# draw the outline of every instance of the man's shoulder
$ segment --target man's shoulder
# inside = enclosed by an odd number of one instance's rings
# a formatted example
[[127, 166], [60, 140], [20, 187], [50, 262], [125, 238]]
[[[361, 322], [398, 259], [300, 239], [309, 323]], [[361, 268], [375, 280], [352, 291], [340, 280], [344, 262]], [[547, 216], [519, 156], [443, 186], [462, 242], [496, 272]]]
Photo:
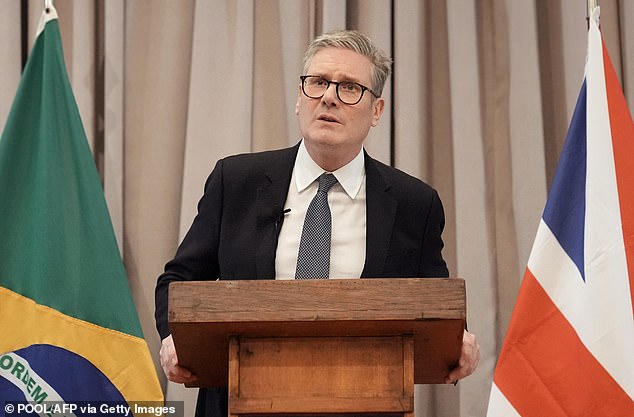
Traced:
[[296, 145], [292, 147], [264, 151], [243, 153], [231, 155], [224, 158], [222, 160], [224, 164], [267, 164], [281, 160], [294, 159], [295, 155], [296, 155], [298, 146]]
[[297, 146], [294, 147], [265, 151], [246, 153], [232, 155], [221, 159], [218, 163], [225, 175], [229, 175], [232, 178], [242, 178], [247, 179], [257, 177], [263, 174], [272, 178], [276, 178], [288, 175], [290, 176], [297, 152]]
[[377, 171], [373, 174], [377, 176], [378, 180], [384, 182], [384, 185], [394, 191], [407, 194], [412, 193], [434, 193], [435, 191], [432, 186], [431, 186], [422, 180], [399, 169], [381, 162], [366, 155], [366, 169], [369, 175], [373, 176], [372, 169]]

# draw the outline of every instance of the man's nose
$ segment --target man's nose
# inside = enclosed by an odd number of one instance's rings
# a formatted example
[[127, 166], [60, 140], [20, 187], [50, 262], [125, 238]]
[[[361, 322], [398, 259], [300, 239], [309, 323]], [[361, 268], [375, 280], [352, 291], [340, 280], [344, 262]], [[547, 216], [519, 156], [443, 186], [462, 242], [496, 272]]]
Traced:
[[328, 105], [336, 105], [338, 104], [337, 89], [337, 85], [333, 83], [330, 83], [327, 88], [322, 97], [322, 101], [326, 103]]

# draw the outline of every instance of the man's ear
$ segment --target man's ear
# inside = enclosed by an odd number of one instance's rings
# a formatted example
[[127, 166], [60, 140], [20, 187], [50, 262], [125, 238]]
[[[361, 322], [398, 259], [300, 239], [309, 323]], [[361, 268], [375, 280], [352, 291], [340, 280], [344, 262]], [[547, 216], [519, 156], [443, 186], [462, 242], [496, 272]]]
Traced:
[[373, 107], [373, 115], [371, 125], [372, 127], [376, 127], [378, 124], [383, 113], [385, 109], [385, 102], [384, 98], [381, 97], [376, 99], [372, 105]]
[[301, 88], [301, 84], [299, 84], [298, 95], [295, 108], [295, 114], [298, 115], [299, 115], [299, 110], [300, 102], [302, 94]]

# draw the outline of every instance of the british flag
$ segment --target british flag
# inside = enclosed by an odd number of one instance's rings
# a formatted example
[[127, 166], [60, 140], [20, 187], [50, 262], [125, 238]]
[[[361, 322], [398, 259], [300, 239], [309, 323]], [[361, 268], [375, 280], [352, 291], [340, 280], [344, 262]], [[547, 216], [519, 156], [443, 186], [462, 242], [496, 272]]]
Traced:
[[634, 124], [598, 27], [598, 7], [590, 19], [585, 77], [549, 196], [539, 226], [515, 308], [497, 364], [489, 402], [488, 417], [509, 416], [634, 416]]

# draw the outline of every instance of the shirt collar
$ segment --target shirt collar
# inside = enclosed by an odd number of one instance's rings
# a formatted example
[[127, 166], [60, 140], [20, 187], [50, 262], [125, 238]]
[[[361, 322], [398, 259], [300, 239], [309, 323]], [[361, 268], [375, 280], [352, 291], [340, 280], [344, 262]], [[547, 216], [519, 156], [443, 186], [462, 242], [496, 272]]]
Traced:
[[[346, 165], [338, 169], [332, 173], [349, 197], [353, 199], [356, 198], [361, 186], [365, 174], [364, 153], [362, 148], [356, 157]], [[299, 193], [311, 185], [322, 173], [326, 172], [316, 163], [312, 159], [307, 151], [303, 139], [298, 151], [294, 168], [295, 182]]]

